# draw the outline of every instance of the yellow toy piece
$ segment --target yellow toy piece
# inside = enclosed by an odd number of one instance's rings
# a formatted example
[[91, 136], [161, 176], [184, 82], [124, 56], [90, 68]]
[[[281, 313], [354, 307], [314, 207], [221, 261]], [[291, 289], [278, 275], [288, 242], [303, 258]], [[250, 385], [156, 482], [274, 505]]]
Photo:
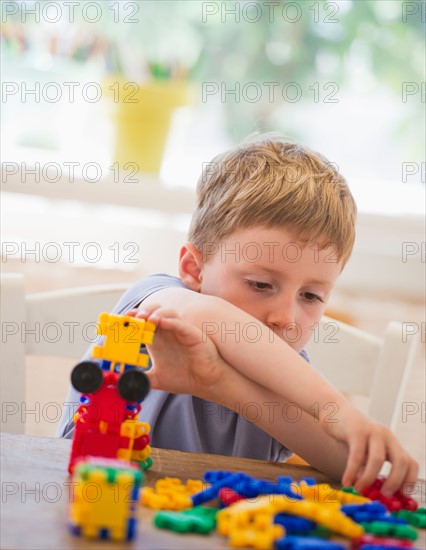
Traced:
[[255, 501], [242, 500], [218, 512], [217, 517], [217, 529], [220, 534], [225, 535], [229, 535], [235, 527], [243, 529], [248, 528], [253, 522], [255, 517], [260, 514], [267, 514], [271, 517], [280, 512], [287, 513], [306, 518], [312, 520], [337, 533], [350, 538], [355, 538], [360, 536], [364, 533], [364, 529], [358, 524], [353, 521], [339, 510], [339, 504], [334, 504], [326, 505], [307, 500], [293, 501], [289, 501], [288, 497], [281, 495], [268, 495], [256, 499]]
[[334, 504], [338, 503], [342, 504], [371, 502], [370, 499], [362, 496], [344, 492], [333, 488], [328, 484], [324, 484], [308, 485], [304, 480], [297, 484], [292, 484], [292, 489], [296, 494], [300, 494], [303, 498], [324, 504]]
[[252, 517], [248, 523], [246, 520], [248, 518], [238, 514], [232, 518], [229, 533], [228, 544], [232, 547], [236, 548], [247, 547], [251, 547], [260, 550], [273, 550], [275, 541], [285, 535], [285, 529], [280, 525], [274, 525], [273, 521], [274, 517], [273, 513], [266, 512], [257, 514]]
[[138, 498], [139, 489], [142, 479], [142, 475], [139, 469], [119, 460], [90, 457], [76, 465], [73, 476], [74, 497], [70, 507], [70, 520], [72, 531], [76, 534], [82, 535], [88, 538], [106, 538], [117, 541], [131, 540], [134, 536], [136, 519], [134, 508]]
[[95, 346], [92, 351], [92, 357], [112, 362], [112, 366], [117, 363], [123, 365], [127, 364], [139, 367], [148, 367], [149, 355], [140, 352], [140, 348], [142, 344], [148, 345], [152, 343], [156, 326], [154, 323], [129, 316], [125, 316], [102, 313], [99, 317], [97, 334], [104, 336], [104, 340], [103, 344]]
[[142, 490], [141, 504], [148, 507], [159, 510], [171, 510], [178, 511], [194, 507], [190, 496], [203, 490], [207, 486], [200, 480], [188, 480], [185, 485], [179, 478], [162, 478], [156, 482], [155, 489], [147, 487]]
[[152, 448], [148, 445], [142, 449], [134, 449], [135, 440], [145, 435], [148, 435], [150, 431], [150, 425], [145, 422], [141, 422], [137, 420], [129, 419], [123, 422], [120, 428], [120, 435], [129, 439], [129, 446], [125, 448], [123, 447], [117, 450], [117, 459], [121, 460], [142, 462], [151, 456]]

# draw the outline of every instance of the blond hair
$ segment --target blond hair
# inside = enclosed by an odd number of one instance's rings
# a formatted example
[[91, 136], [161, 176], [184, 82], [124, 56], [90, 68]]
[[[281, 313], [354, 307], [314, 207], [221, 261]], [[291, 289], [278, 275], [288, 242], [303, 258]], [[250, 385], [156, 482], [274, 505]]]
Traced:
[[197, 206], [193, 215], [188, 238], [201, 251], [206, 243], [220, 243], [239, 230], [257, 226], [286, 229], [296, 236], [298, 241], [316, 243], [323, 249], [333, 244], [338, 261], [345, 265], [351, 254], [355, 237], [356, 205], [346, 181], [325, 157], [304, 147], [267, 134], [248, 139], [234, 149], [217, 156], [205, 166], [197, 186]]

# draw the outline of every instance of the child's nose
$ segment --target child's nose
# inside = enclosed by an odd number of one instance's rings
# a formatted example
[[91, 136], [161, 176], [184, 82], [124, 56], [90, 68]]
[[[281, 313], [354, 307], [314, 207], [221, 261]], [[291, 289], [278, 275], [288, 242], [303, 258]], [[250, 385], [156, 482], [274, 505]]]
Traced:
[[276, 333], [283, 338], [286, 339], [286, 333], [297, 329], [295, 309], [295, 303], [291, 300], [287, 300], [283, 305], [282, 301], [270, 310], [267, 315], [266, 324]]

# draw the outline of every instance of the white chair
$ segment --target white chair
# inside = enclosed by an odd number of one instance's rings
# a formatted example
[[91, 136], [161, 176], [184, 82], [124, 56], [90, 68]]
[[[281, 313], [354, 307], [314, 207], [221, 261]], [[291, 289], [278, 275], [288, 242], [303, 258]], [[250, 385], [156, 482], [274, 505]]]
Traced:
[[31, 355], [64, 357], [73, 358], [78, 362], [87, 350], [96, 333], [96, 324], [99, 312], [111, 310], [129, 285], [122, 284], [94, 286], [31, 294], [25, 293], [23, 276], [16, 274], [3, 274], [1, 278], [1, 308], [2, 338], [0, 356], [0, 397], [2, 409], [1, 430], [13, 433], [24, 433], [25, 426], [20, 413], [26, 394], [25, 371], [25, 355]]
[[[0, 357], [0, 394], [2, 409], [1, 430], [15, 433], [23, 433], [25, 427], [18, 410], [25, 401], [25, 355], [69, 357], [77, 361], [82, 357], [95, 333], [96, 320], [100, 312], [111, 309], [126, 289], [128, 285], [104, 285], [25, 295], [23, 276], [19, 275], [3, 275], [1, 289], [2, 343]], [[416, 339], [410, 335], [404, 343], [402, 336], [402, 323], [389, 322], [384, 340], [330, 318], [323, 318], [307, 347], [313, 365], [342, 392], [370, 397], [368, 415], [392, 428], [395, 424], [413, 357]]]
[[400, 417], [403, 397], [418, 341], [418, 335], [404, 335], [404, 327], [401, 322], [388, 322], [383, 339], [356, 328], [330, 318], [323, 317], [306, 348], [310, 356], [312, 364], [337, 388], [345, 394], [368, 397], [368, 416], [394, 429]]

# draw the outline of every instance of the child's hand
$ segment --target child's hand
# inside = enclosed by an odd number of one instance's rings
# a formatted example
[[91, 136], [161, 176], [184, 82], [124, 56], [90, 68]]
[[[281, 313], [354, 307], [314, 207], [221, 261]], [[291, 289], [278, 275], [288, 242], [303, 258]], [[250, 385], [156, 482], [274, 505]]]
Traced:
[[185, 393], [202, 397], [207, 396], [207, 390], [216, 384], [222, 377], [227, 365], [220, 356], [214, 343], [196, 327], [190, 323], [180, 318], [174, 310], [162, 308], [156, 304], [148, 307], [132, 310], [126, 314], [154, 322], [158, 327], [152, 344], [148, 348], [154, 367], [147, 374], [154, 389], [160, 389], [172, 393]]
[[388, 496], [392, 495], [400, 487], [404, 492], [404, 483], [415, 483], [418, 475], [418, 465], [410, 455], [404, 451], [394, 435], [388, 428], [367, 418], [355, 408], [351, 407], [342, 411], [341, 420], [335, 424], [324, 421], [324, 430], [337, 439], [345, 442], [349, 448], [349, 455], [345, 471], [342, 478], [342, 485], [347, 486], [353, 485], [358, 492], [373, 483], [385, 461], [389, 461], [392, 465], [391, 473], [383, 485], [381, 491]]

